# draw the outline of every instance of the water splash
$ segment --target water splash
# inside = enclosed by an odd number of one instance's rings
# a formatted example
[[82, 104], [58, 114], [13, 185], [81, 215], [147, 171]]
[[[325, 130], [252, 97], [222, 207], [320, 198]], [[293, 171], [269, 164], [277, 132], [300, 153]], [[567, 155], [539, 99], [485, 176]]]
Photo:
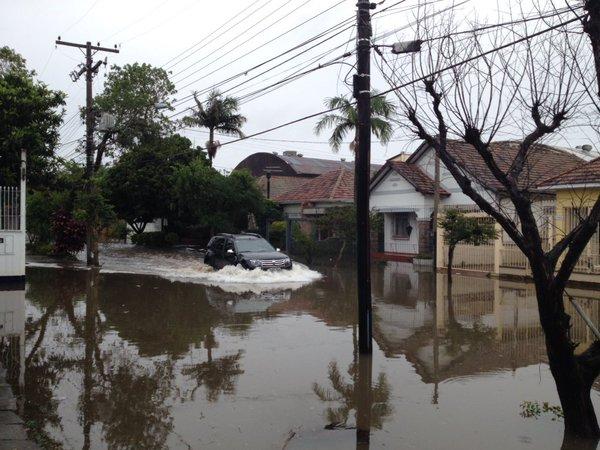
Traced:
[[[296, 289], [322, 278], [321, 273], [311, 270], [305, 266], [296, 262], [291, 270], [265, 271], [260, 269], [246, 270], [238, 266], [229, 266], [217, 271], [204, 264], [201, 256], [198, 252], [185, 250], [171, 251], [162, 251], [143, 249], [134, 246], [121, 244], [104, 245], [101, 251], [101, 273], [120, 273], [158, 276], [173, 281], [187, 282], [219, 287], [226, 292], [237, 293], [252, 292], [256, 293], [288, 289]], [[43, 261], [37, 260], [28, 262], [28, 266], [57, 267], [70, 267], [76, 269], [86, 269], [82, 261], [65, 265], [58, 264], [54, 261]]]

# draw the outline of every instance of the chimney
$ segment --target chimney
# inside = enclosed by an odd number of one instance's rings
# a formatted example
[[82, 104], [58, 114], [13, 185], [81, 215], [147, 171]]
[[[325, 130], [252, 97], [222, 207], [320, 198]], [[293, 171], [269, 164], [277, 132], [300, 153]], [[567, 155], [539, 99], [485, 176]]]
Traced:
[[407, 160], [410, 156], [411, 155], [405, 152], [403, 152], [399, 154], [390, 159], [392, 160], [390, 161], [406, 162]]

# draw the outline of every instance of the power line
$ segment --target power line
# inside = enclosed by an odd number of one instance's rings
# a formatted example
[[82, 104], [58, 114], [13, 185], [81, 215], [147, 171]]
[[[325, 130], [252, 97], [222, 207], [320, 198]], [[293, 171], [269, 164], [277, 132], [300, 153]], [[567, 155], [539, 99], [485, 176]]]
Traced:
[[[243, 37], [245, 38], [244, 42], [219, 55], [216, 59], [189, 73], [175, 82], [181, 82], [208, 67], [249, 42], [258, 36], [279, 23], [279, 22], [295, 12], [312, 0], [305, 0], [303, 3], [269, 25], [261, 29], [253, 35], [246, 38], [245, 34], [260, 24], [266, 19], [278, 12], [278, 9], [272, 11], [264, 17], [260, 19], [256, 22], [225, 43], [221, 45], [221, 49], [222, 49], [229, 44]], [[185, 72], [192, 67], [196, 65], [209, 57], [211, 55], [206, 55], [206, 56], [189, 65], [185, 68], [174, 74], [173, 73], [173, 78]], [[284, 6], [293, 1], [294, 0], [287, 0]]]
[[[289, 29], [275, 37], [249, 51], [244, 53], [243, 58], [248, 56], [290, 33], [307, 24], [345, 2], [345, 0], [341, 0], [330, 7], [307, 19], [301, 23]], [[201, 80], [234, 63], [238, 62], [241, 58], [237, 58], [217, 68], [195, 80], [194, 83]], [[247, 73], [249, 71], [245, 71], [231, 77], [216, 84], [221, 85]]]
[[192, 0], [192, 1], [188, 3], [182, 8], [178, 10], [172, 15], [167, 19], [161, 21], [156, 25], [141, 32], [130, 38], [126, 39], [123, 43], [128, 43], [157, 29], [163, 26], [167, 23], [180, 16], [182, 11], [186, 10], [190, 8], [190, 6], [195, 7], [200, 6], [201, 2], [196, 0]]
[[62, 34], [63, 34], [69, 31], [81, 22], [95, 7], [98, 4], [99, 0], [97, 0], [93, 2], [93, 3], [86, 11], [82, 16], [69, 26], [68, 27]]
[[[166, 70], [171, 68], [181, 63], [216, 40], [242, 23], [247, 20], [255, 14], [273, 1], [274, 0], [267, 0], [267, 1], [235, 23], [220, 31], [217, 35], [213, 37], [212, 34], [220, 29], [220, 27], [216, 29], [195, 44], [161, 66]], [[256, 5], [255, 3], [251, 3], [249, 7], [246, 8], [232, 18], [232, 20], [242, 14]], [[187, 55], [172, 64], [170, 63], [175, 60], [190, 50], [192, 51]], [[193, 49], [211, 37], [213, 38], [201, 46], [193, 50]], [[221, 27], [227, 23], [226, 21]]]
[[[231, 77], [226, 81], [230, 81], [240, 76], [245, 75], [254, 70], [276, 60], [313, 42], [326, 36], [344, 24], [343, 22], [315, 36], [310, 38], [291, 48], [243, 72], [238, 73], [235, 77]], [[281, 62], [278, 66], [282, 65], [328, 41], [336, 37], [350, 28], [347, 26], [340, 31], [324, 39], [320, 42], [300, 52], [293, 57]], [[183, 89], [206, 77], [201, 77], [179, 88]], [[277, 67], [273, 67], [260, 74], [261, 75]], [[206, 88], [201, 92], [207, 92]], [[255, 80], [256, 77], [250, 78]]]
[[[313, 49], [334, 38], [344, 32], [348, 30], [348, 26], [337, 33], [300, 52], [289, 58], [279, 64], [280, 65], [284, 64]], [[243, 85], [265, 74], [274, 69], [275, 68], [270, 68], [250, 78], [245, 80], [232, 88], [227, 90], [231, 90]], [[266, 62], [262, 63], [258, 66], [255, 66], [255, 68], [265, 64], [274, 60], [296, 49], [295, 47], [294, 49], [286, 51], [279, 55]], [[193, 98], [194, 94], [191, 94], [178, 101], [179, 104], [190, 101]], [[170, 116], [170, 118], [182, 114], [191, 108], [187, 108], [183, 110]]]
[[143, 21], [165, 5], [169, 0], [165, 0], [157, 6], [141, 17], [129, 23], [124, 27], [120, 29], [112, 34], [102, 39], [103, 42], [114, 37], [122, 33], [122, 32]]
[[[492, 49], [459, 62], [450, 65], [421, 77], [412, 80], [403, 84], [394, 86], [387, 90], [372, 96], [372, 98], [381, 97], [386, 95], [392, 92], [422, 81], [467, 63], [495, 52], [534, 38], [569, 24], [580, 20], [579, 18], [575, 18], [556, 25], [552, 26], [541, 31]], [[340, 108], [331, 108], [319, 112], [304, 116], [299, 118], [270, 128], [259, 132], [253, 133], [242, 138], [238, 138], [220, 145], [224, 146], [228, 145], [258, 136], [313, 118], [338, 110]]]
[[[324, 31], [285, 51], [267, 60], [239, 73], [202, 90], [199, 94], [200, 95], [217, 88], [241, 76], [245, 76], [251, 71], [261, 67], [291, 52], [309, 44], [335, 30], [350, 23], [355, 18], [351, 16]], [[342, 0], [331, 7], [310, 18], [303, 23], [274, 38], [263, 45], [271, 43], [289, 32], [294, 30], [336, 7], [344, 1]], [[393, 4], [375, 13], [374, 16], [379, 13], [382, 13], [406, 1], [407, 0], [399, 0]], [[185, 88], [205, 78], [219, 69], [216, 70], [189, 83], [179, 89]], [[193, 97], [193, 95], [189, 95], [179, 100], [175, 103], [181, 103]], [[333, 48], [330, 52], [349, 43], [353, 40], [351, 39], [340, 46]], [[230, 65], [231, 62], [220, 68]], [[413, 6], [407, 9], [415, 8]], [[253, 52], [259, 48], [250, 51]], [[345, 29], [353, 28], [353, 26]], [[269, 70], [276, 69], [274, 67]], [[278, 65], [281, 66], [283, 62]]]

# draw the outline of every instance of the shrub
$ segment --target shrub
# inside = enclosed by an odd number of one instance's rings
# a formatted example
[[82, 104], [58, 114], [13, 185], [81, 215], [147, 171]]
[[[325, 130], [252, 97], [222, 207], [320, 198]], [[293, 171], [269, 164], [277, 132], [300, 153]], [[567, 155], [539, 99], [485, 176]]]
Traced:
[[143, 232], [132, 236], [132, 243], [136, 245], [146, 246], [151, 247], [160, 247], [165, 245], [165, 232]]
[[127, 225], [125, 221], [119, 220], [108, 227], [106, 236], [111, 239], [125, 240], [127, 236]]
[[276, 247], [283, 248], [285, 247], [286, 223], [283, 221], [276, 221], [271, 224], [269, 230], [269, 239], [272, 244]]
[[149, 247], [163, 247], [175, 245], [179, 242], [179, 237], [176, 233], [172, 232], [167, 233], [163, 232], [145, 232], [141, 233], [132, 235], [132, 243], [136, 245], [144, 246]]
[[173, 232], [168, 232], [164, 237], [164, 242], [168, 245], [175, 245], [179, 243], [179, 237], [177, 234]]
[[71, 214], [65, 210], [60, 210], [52, 215], [52, 230], [55, 237], [54, 246], [54, 253], [57, 255], [73, 255], [84, 248], [86, 236], [86, 231], [84, 223], [73, 218]]

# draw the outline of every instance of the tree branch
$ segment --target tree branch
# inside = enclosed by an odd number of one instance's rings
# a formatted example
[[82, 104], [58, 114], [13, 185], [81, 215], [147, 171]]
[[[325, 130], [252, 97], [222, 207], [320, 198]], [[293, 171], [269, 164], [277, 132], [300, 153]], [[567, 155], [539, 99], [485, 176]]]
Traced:
[[585, 248], [596, 231], [600, 222], [600, 196], [596, 201], [587, 218], [580, 224], [579, 229], [572, 238], [566, 255], [559, 269], [554, 281], [554, 288], [563, 290], [571, 275], [579, 259]]

